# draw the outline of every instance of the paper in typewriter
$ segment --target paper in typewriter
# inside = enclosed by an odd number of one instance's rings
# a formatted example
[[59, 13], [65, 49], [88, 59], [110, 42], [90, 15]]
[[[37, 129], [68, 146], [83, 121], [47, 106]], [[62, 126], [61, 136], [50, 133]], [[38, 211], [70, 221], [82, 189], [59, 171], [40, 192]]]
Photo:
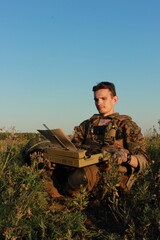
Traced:
[[77, 149], [74, 144], [73, 144], [69, 138], [62, 130], [63, 129], [57, 128], [59, 129], [43, 130], [38, 130], [43, 136], [49, 140], [50, 140], [54, 147], [68, 150], [72, 151], [76, 151]]

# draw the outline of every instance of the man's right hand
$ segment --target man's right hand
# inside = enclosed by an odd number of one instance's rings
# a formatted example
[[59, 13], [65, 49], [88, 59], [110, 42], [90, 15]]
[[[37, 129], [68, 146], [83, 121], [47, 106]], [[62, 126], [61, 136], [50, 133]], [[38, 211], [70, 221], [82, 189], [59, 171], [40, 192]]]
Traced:
[[90, 148], [88, 149], [87, 149], [86, 153], [85, 153], [87, 157], [91, 157], [91, 155], [97, 154], [102, 152], [101, 149], [95, 148]]

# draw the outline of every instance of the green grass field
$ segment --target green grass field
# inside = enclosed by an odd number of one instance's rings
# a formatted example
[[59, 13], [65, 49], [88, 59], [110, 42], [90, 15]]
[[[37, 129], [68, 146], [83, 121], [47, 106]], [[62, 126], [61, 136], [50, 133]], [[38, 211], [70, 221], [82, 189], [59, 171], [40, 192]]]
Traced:
[[159, 166], [160, 164], [160, 136], [158, 135], [154, 138], [146, 137], [147, 150], [150, 158], [150, 164], [144, 173], [140, 175], [133, 187], [131, 193], [126, 194], [122, 197], [117, 196], [115, 189], [112, 189], [107, 196], [96, 201], [83, 190], [79, 193], [75, 199], [65, 199], [61, 204], [49, 198], [45, 190], [45, 181], [42, 177], [44, 169], [39, 169], [35, 166], [30, 167], [25, 164], [22, 154], [23, 149], [25, 145], [35, 134], [21, 133], [17, 134], [6, 132], [0, 134], [0, 214], [0, 240], [10, 240], [8, 239], [16, 240], [20, 239], [29, 240], [61, 240], [65, 239], [70, 240], [82, 239], [87, 240], [92, 239], [125, 240], [159, 240], [160, 230], [160, 194], [159, 190], [160, 176]]

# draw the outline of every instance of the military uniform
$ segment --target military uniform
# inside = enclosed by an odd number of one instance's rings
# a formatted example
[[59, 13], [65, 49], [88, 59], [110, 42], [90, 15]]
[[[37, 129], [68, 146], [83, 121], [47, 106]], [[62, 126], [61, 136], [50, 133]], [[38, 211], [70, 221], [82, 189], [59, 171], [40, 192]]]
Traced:
[[[138, 166], [136, 169], [132, 167], [128, 164], [123, 163], [118, 165], [118, 170], [124, 173], [121, 178], [120, 186], [125, 190], [130, 190], [130, 189], [134, 182], [137, 174], [145, 169], [148, 163], [148, 158], [145, 147], [144, 139], [140, 129], [135, 122], [132, 121], [131, 117], [124, 115], [120, 115], [119, 113], [115, 113], [104, 117], [98, 114], [93, 115], [90, 119], [84, 121], [77, 127], [75, 127], [75, 132], [72, 141], [77, 148], [87, 149], [92, 154], [93, 154], [100, 150], [104, 152], [112, 149], [117, 151], [121, 149], [127, 150], [131, 155], [135, 155], [138, 160]], [[88, 189], [90, 192], [97, 183], [97, 177], [100, 171], [101, 163], [95, 165], [89, 166], [84, 168], [88, 181]], [[104, 171], [109, 171], [110, 165], [106, 163]]]
[[[119, 115], [117, 112], [106, 117], [102, 117], [98, 114], [93, 115], [90, 119], [84, 121], [77, 127], [75, 127], [75, 132], [72, 141], [78, 149], [79, 148], [86, 149], [88, 155], [96, 154], [102, 151], [104, 156], [105, 151], [118, 151], [123, 149], [136, 156], [138, 160], [138, 166], [136, 169], [127, 164], [117, 164], [117, 171], [123, 172], [120, 182], [120, 187], [125, 190], [129, 190], [134, 182], [137, 174], [145, 169], [148, 163], [148, 159], [142, 134], [140, 129], [135, 122], [132, 121], [131, 117], [124, 115]], [[43, 151], [46, 147], [50, 147], [53, 145], [42, 136], [37, 136], [36, 138], [32, 139], [26, 147], [24, 154], [28, 163], [32, 162], [32, 158], [35, 158], [35, 154], [37, 155], [38, 163], [41, 166], [45, 168], [44, 177], [47, 181], [46, 184], [46, 188], [50, 196], [54, 198], [58, 198], [69, 193], [69, 194], [73, 195], [79, 190], [81, 185], [85, 186], [88, 191], [92, 191], [99, 182], [101, 177], [101, 173], [110, 171], [110, 163], [100, 163], [81, 168], [74, 168], [61, 165], [52, 166], [51, 163], [43, 159]]]

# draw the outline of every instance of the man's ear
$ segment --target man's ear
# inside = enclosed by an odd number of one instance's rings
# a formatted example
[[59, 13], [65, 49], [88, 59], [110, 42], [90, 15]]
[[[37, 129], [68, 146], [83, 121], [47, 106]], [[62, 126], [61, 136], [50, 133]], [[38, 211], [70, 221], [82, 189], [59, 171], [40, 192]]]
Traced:
[[116, 104], [118, 101], [118, 96], [114, 96], [114, 103]]

